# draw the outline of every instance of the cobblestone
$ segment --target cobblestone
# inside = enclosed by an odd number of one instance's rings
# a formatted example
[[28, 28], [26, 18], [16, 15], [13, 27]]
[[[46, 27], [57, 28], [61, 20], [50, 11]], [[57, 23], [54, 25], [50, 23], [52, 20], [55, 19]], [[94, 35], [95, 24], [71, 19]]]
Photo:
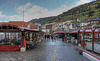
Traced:
[[55, 54], [56, 58], [55, 56], [55, 61], [89, 61], [89, 60], [81, 55], [78, 54], [80, 53], [76, 50], [74, 45], [72, 44], [62, 42], [60, 39], [55, 40], [57, 41], [53, 40], [55, 41], [49, 40], [40, 42], [37, 46], [36, 48], [28, 50], [27, 51], [23, 53], [19, 51], [9, 52], [0, 52], [0, 61], [51, 61], [55, 48], [56, 45], [56, 56]]

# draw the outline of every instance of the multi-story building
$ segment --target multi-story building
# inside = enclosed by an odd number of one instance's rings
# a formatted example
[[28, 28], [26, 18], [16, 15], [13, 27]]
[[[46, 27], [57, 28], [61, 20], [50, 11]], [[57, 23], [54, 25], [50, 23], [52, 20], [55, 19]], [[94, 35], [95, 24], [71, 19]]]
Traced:
[[80, 23], [82, 27], [88, 25], [88, 20], [85, 20]]
[[100, 18], [95, 18], [90, 20], [89, 19], [88, 24], [93, 25], [99, 25], [100, 23]]

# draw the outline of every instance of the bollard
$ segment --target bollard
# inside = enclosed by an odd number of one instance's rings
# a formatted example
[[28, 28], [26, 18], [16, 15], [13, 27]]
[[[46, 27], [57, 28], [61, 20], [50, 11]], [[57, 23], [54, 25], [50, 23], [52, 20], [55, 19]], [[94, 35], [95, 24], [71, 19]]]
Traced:
[[25, 47], [21, 47], [20, 51], [23, 52], [27, 51], [26, 50], [26, 48]]
[[78, 44], [79, 47], [81, 47], [81, 44]]

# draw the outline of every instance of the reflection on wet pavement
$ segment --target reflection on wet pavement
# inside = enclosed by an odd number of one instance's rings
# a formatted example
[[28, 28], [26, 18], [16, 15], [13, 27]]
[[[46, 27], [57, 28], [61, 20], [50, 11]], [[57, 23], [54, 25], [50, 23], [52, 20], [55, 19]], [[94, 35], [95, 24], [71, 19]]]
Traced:
[[26, 52], [22, 53], [18, 51], [10, 52], [0, 52], [0, 61], [89, 61], [89, 60], [81, 55], [79, 55], [79, 52], [75, 49], [75, 45], [69, 43], [63, 42], [62, 43], [61, 39], [57, 39], [52, 41], [51, 39], [49, 40], [50, 39], [43, 41], [38, 44], [37, 47], [36, 47], [33, 49], [27, 50]]

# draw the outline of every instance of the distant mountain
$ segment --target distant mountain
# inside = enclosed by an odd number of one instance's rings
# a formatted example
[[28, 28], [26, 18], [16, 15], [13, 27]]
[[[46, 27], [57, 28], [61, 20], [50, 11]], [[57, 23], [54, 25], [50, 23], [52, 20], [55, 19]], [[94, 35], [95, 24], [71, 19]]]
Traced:
[[53, 21], [58, 21], [56, 22], [61, 21], [73, 20], [74, 23], [77, 22], [77, 18], [78, 19], [82, 21], [95, 18], [100, 18], [100, 0], [96, 0], [98, 1], [95, 1], [81, 5], [77, 7], [75, 7], [69, 10], [68, 11], [61, 14], [56, 17], [56, 20]]
[[40, 22], [44, 24], [45, 23], [59, 22], [70, 20], [73, 20], [73, 23], [76, 23], [78, 18], [80, 20], [82, 21], [94, 18], [100, 18], [100, 0], [97, 0], [95, 1], [81, 5], [77, 7], [75, 7], [71, 9], [66, 12], [64, 12], [61, 14], [57, 16], [53, 17], [48, 17], [44, 18], [36, 19], [31, 20], [31, 22]]
[[56, 17], [54, 16], [50, 17], [48, 17], [36, 19], [33, 19], [29, 22], [34, 23], [39, 23], [43, 24], [53, 22], [53, 19], [54, 21]]

